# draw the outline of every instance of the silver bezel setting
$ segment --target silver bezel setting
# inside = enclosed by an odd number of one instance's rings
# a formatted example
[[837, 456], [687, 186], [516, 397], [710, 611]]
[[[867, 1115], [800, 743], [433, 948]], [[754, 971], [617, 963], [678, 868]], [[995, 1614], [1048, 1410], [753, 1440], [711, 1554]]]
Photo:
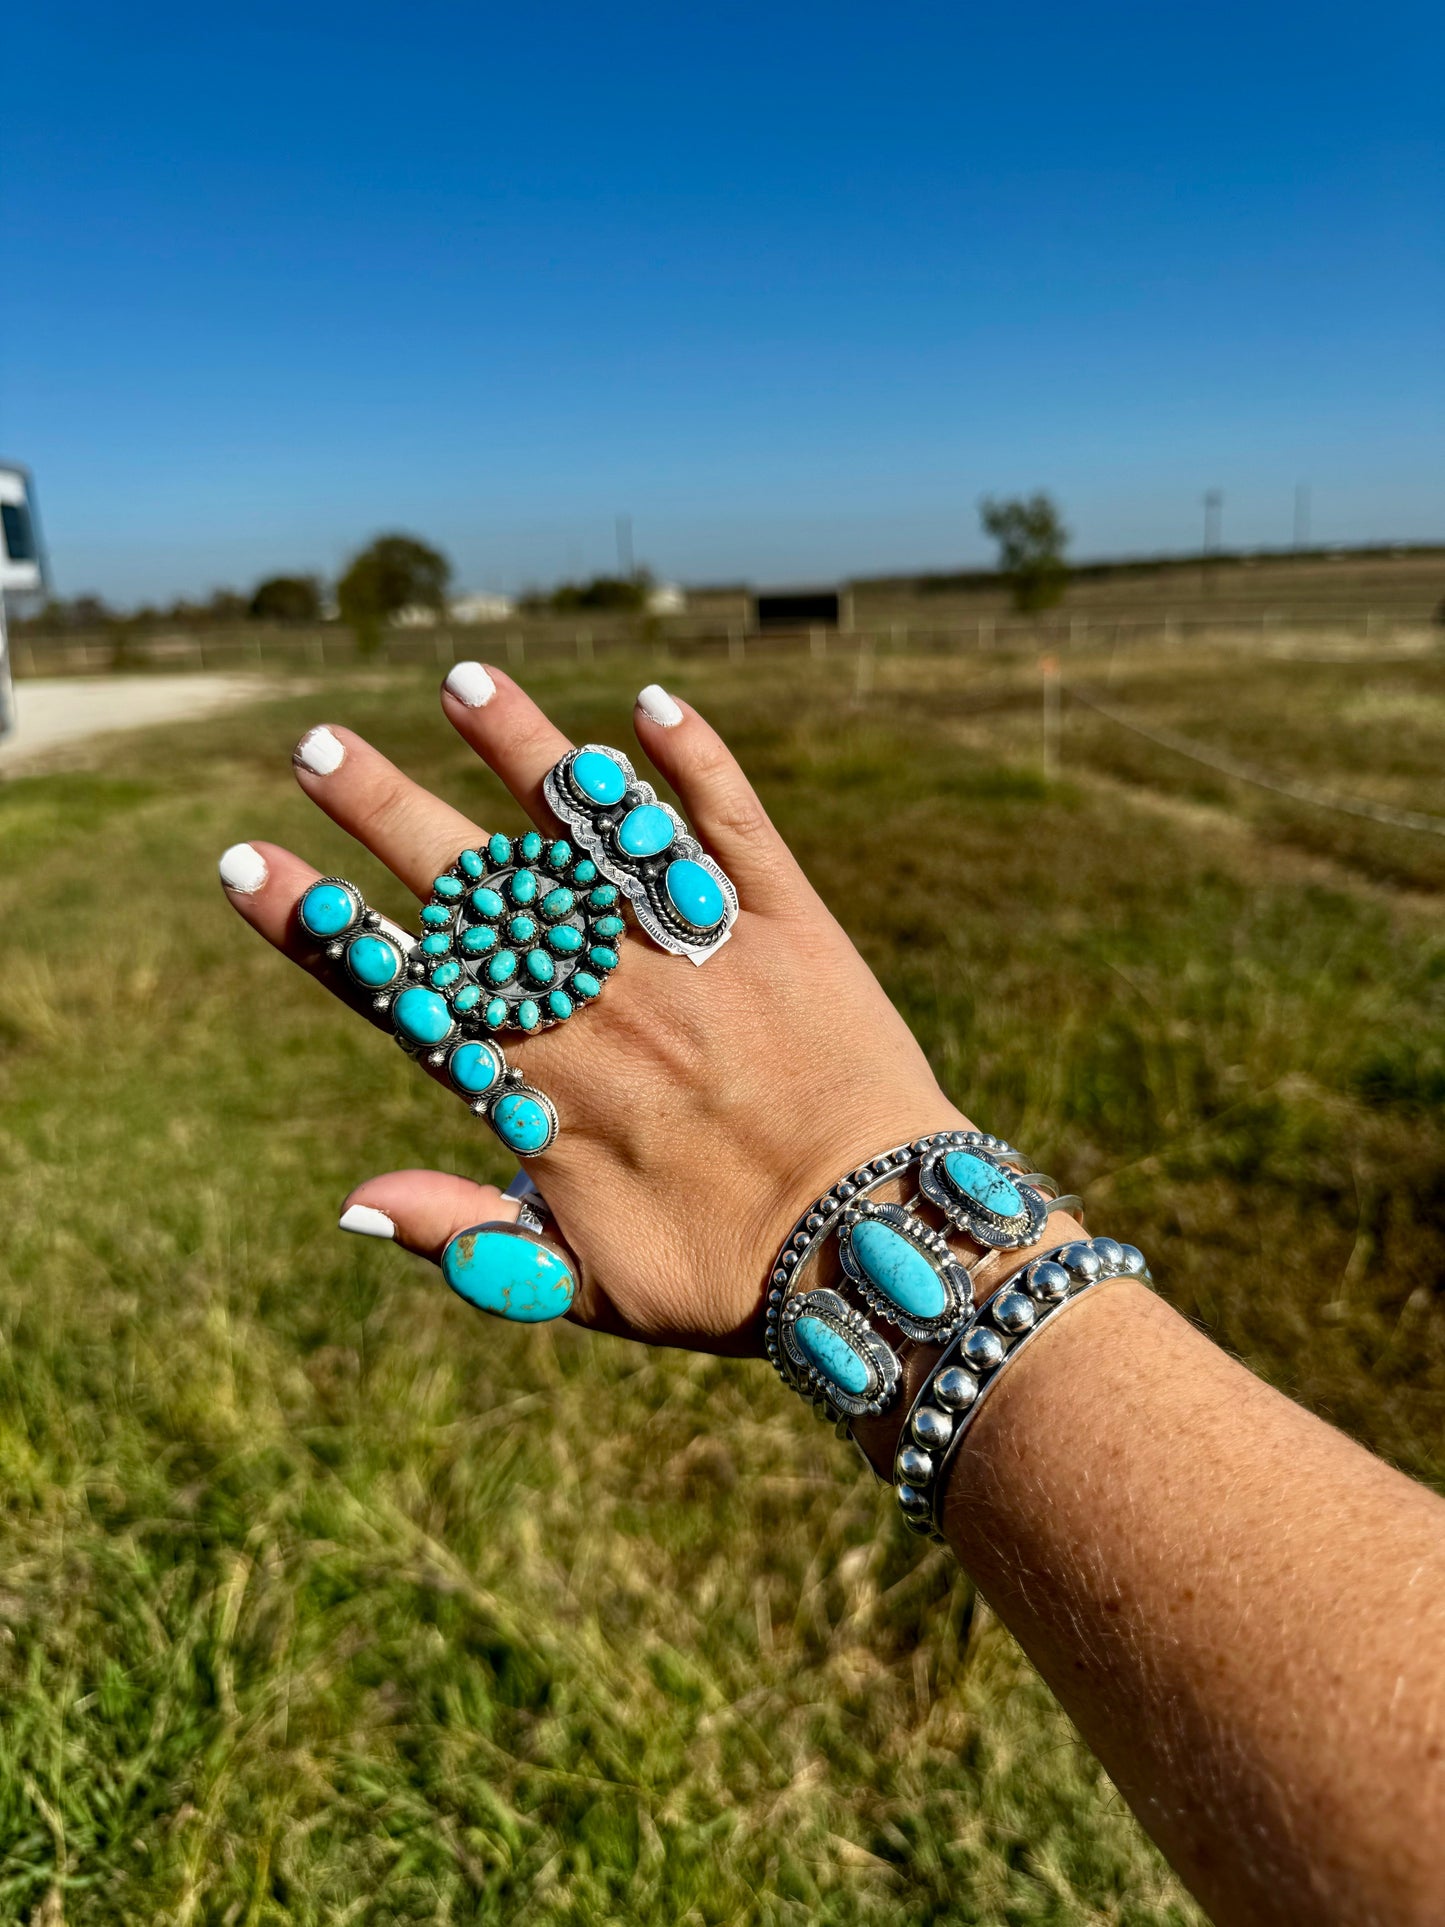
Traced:
[[[967, 1267], [954, 1257], [944, 1236], [896, 1203], [877, 1204], [866, 1200], [846, 1205], [839, 1217], [838, 1250], [843, 1270], [873, 1312], [888, 1321], [908, 1337], [922, 1343], [939, 1343], [948, 1340], [971, 1314], [974, 1300], [972, 1281]], [[913, 1245], [935, 1271], [945, 1294], [946, 1308], [938, 1318], [929, 1320], [909, 1315], [872, 1282], [853, 1246], [853, 1232], [861, 1222], [881, 1222]]]
[[[902, 1378], [898, 1359], [886, 1342], [874, 1331], [864, 1315], [831, 1289], [821, 1288], [798, 1295], [784, 1306], [780, 1322], [780, 1345], [790, 1364], [795, 1388], [822, 1402], [830, 1415], [850, 1418], [877, 1415], [890, 1408]], [[811, 1315], [831, 1329], [863, 1360], [869, 1372], [869, 1386], [862, 1396], [851, 1394], [816, 1367], [798, 1343], [794, 1329], [799, 1319]]]
[[[672, 806], [659, 799], [653, 786], [638, 777], [625, 753], [601, 744], [584, 744], [569, 752], [543, 779], [545, 800], [604, 876], [627, 896], [641, 929], [662, 949], [701, 965], [727, 941], [739, 913], [738, 897], [730, 879], [692, 834], [684, 820]], [[712, 933], [702, 933], [677, 915], [667, 897], [663, 879], [668, 864], [681, 858], [695, 862], [718, 883], [725, 905], [723, 919]], [[652, 857], [631, 858], [616, 847], [615, 832], [624, 814], [643, 805], [659, 808], [673, 824], [675, 835], [666, 850]], [[588, 753], [603, 755], [618, 765], [627, 781], [624, 795], [617, 805], [601, 806], [583, 797], [571, 782], [571, 769], [578, 756]]]
[[[1008, 1168], [1004, 1156], [969, 1133], [946, 1134], [935, 1140], [923, 1157], [919, 1168], [919, 1187], [924, 1197], [943, 1211], [951, 1223], [974, 1242], [992, 1250], [1022, 1248], [1039, 1241], [1051, 1212], [1061, 1208], [1061, 1200], [1048, 1198], [1016, 1170]], [[1009, 1218], [959, 1196], [941, 1168], [947, 1156], [958, 1150], [966, 1151], [994, 1169], [1013, 1186], [1022, 1201], [1023, 1211]]]

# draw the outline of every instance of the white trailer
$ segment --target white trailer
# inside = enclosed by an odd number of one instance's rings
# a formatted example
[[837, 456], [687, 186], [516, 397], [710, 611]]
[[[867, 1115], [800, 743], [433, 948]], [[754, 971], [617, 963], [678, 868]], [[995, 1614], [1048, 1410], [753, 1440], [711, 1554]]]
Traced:
[[46, 572], [35, 510], [33, 484], [28, 470], [16, 464], [0, 463], [0, 741], [14, 730], [15, 718], [6, 618], [6, 602], [19, 602], [43, 595], [46, 589]]

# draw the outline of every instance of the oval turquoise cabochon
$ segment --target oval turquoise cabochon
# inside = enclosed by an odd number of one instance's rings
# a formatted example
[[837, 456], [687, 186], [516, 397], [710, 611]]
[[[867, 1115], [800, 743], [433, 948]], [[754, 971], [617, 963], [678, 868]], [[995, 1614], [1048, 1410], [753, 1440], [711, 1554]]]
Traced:
[[853, 1397], [863, 1397], [867, 1392], [871, 1377], [868, 1363], [852, 1343], [820, 1317], [806, 1313], [797, 1318], [793, 1333], [800, 1348], [819, 1372]]
[[669, 865], [665, 877], [665, 886], [668, 897], [677, 913], [694, 927], [704, 931], [713, 929], [721, 922], [727, 908], [722, 891], [714, 878], [703, 866], [689, 858], [678, 858]]
[[924, 1253], [904, 1234], [882, 1220], [863, 1219], [852, 1228], [849, 1242], [871, 1285], [908, 1317], [929, 1320], [941, 1317], [947, 1308], [947, 1294], [941, 1277]]
[[618, 846], [629, 856], [641, 858], [657, 854], [671, 845], [676, 835], [675, 826], [665, 811], [654, 804], [641, 804], [628, 812], [617, 831]]
[[1012, 1181], [988, 1161], [971, 1152], [956, 1150], [946, 1154], [942, 1161], [946, 1179], [965, 1201], [971, 1201], [1005, 1219], [1017, 1217], [1024, 1211], [1022, 1195]]
[[626, 777], [622, 768], [613, 758], [598, 751], [586, 750], [577, 755], [571, 767], [571, 775], [579, 790], [593, 803], [606, 806], [620, 801], [626, 789]]
[[574, 1300], [576, 1285], [575, 1277], [561, 1254], [508, 1225], [478, 1227], [458, 1235], [447, 1246], [440, 1261], [443, 1274], [458, 1294], [480, 1309], [515, 1322], [544, 1322], [563, 1316]]

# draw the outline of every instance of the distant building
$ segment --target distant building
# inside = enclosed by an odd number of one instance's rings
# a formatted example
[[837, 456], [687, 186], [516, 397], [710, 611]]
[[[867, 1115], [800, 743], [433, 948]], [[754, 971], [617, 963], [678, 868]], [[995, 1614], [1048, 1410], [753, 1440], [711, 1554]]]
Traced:
[[648, 614], [656, 616], [680, 615], [686, 611], [686, 595], [682, 588], [676, 585], [660, 584], [649, 592], [645, 606]]
[[393, 612], [389, 619], [392, 626], [404, 628], [433, 628], [439, 620], [439, 613], [433, 606], [412, 604], [405, 606]]
[[513, 615], [515, 611], [514, 599], [501, 594], [479, 592], [464, 595], [449, 603], [447, 613], [452, 621], [463, 625], [502, 621]]
[[833, 589], [802, 589], [796, 590], [760, 592], [753, 599], [752, 615], [754, 628], [759, 631], [800, 631], [815, 628], [850, 630], [852, 626], [852, 598], [850, 592]]

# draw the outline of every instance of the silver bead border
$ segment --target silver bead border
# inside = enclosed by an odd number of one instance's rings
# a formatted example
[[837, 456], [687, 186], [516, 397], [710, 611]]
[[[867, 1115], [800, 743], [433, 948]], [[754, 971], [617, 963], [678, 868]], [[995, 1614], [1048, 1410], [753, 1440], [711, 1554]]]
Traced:
[[1095, 1285], [1117, 1277], [1133, 1277], [1148, 1285], [1153, 1281], [1145, 1256], [1134, 1246], [1100, 1237], [1074, 1240], [1035, 1257], [1008, 1278], [967, 1323], [927, 1375], [909, 1411], [895, 1455], [893, 1491], [906, 1525], [918, 1534], [941, 1542], [940, 1508], [954, 1460], [985, 1399], [1010, 1361], [1043, 1329]]
[[[638, 777], [626, 753], [605, 745], [588, 743], [571, 750], [542, 779], [545, 799], [603, 875], [625, 893], [644, 932], [662, 949], [701, 965], [727, 941], [740, 912], [735, 886], [714, 859], [702, 847], [676, 809], [659, 798], [653, 786]], [[650, 805], [659, 808], [672, 821], [676, 834], [668, 850], [668, 861], [683, 858], [697, 862], [719, 885], [725, 904], [723, 920], [712, 934], [700, 940], [698, 931], [675, 916], [656, 877], [611, 849], [608, 838], [614, 822], [609, 807], [586, 804], [574, 794], [567, 782], [571, 766], [584, 753], [602, 754], [622, 768], [627, 783], [623, 802], [613, 808], [624, 810]], [[605, 820], [607, 832], [598, 827]]]

